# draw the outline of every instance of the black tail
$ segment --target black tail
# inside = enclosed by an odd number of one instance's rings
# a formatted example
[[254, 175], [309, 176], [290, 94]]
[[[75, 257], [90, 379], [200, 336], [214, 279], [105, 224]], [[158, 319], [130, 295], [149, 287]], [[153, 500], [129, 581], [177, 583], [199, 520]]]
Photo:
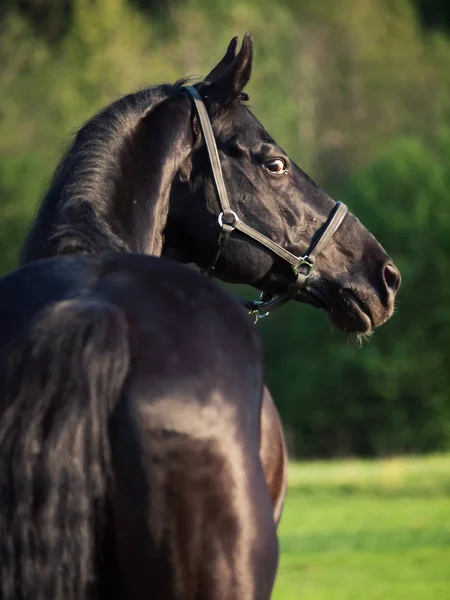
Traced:
[[106, 302], [85, 298], [65, 301], [54, 304], [39, 315], [0, 367], [0, 600], [85, 600], [94, 576], [96, 532], [104, 503], [111, 467], [108, 433], [108, 420], [119, 399], [129, 367], [129, 352], [126, 320], [122, 312]]

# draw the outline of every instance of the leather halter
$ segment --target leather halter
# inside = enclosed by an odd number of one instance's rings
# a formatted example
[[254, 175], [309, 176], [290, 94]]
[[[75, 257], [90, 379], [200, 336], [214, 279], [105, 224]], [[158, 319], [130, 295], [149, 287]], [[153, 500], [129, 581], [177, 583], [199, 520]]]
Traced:
[[211, 262], [207, 272], [207, 276], [213, 276], [218, 259], [222, 250], [228, 242], [233, 231], [237, 230], [250, 237], [282, 258], [290, 264], [296, 278], [285, 293], [274, 297], [263, 292], [259, 301], [254, 301], [238, 298], [255, 318], [255, 322], [292, 299], [305, 284], [314, 267], [315, 260], [325, 247], [341, 224], [348, 211], [347, 206], [337, 201], [328, 217], [321, 233], [315, 242], [311, 243], [305, 255], [298, 257], [256, 230], [241, 221], [238, 216], [231, 208], [226, 189], [217, 148], [209, 117], [202, 96], [194, 86], [187, 86], [183, 88], [192, 98], [204, 138], [211, 166], [214, 181], [219, 201], [222, 211], [219, 215], [218, 222], [221, 229], [219, 234], [217, 250]]

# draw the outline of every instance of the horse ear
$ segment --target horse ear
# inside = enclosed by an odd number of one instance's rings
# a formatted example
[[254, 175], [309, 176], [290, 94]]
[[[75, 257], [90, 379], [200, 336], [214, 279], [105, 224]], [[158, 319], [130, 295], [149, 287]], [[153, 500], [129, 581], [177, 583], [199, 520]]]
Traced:
[[236, 35], [231, 41], [224, 56], [221, 60], [204, 79], [207, 82], [212, 82], [218, 78], [230, 64], [236, 55], [237, 41], [238, 39]]
[[211, 101], [223, 104], [229, 104], [237, 98], [249, 81], [251, 74], [253, 58], [253, 41], [250, 33], [245, 33], [240, 51], [227, 66], [219, 77], [210, 83], [208, 87], [207, 96]]

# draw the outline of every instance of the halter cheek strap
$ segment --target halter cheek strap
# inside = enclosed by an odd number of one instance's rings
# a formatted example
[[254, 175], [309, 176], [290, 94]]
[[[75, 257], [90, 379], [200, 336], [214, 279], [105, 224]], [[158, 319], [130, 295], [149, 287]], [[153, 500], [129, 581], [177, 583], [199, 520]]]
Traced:
[[272, 240], [241, 221], [238, 216], [232, 209], [229, 201], [217, 148], [209, 117], [202, 97], [197, 89], [191, 85], [183, 88], [192, 98], [205, 141], [217, 194], [222, 211], [219, 215], [218, 220], [220, 231], [217, 248], [207, 272], [208, 276], [213, 276], [218, 259], [223, 248], [227, 245], [232, 233], [235, 229], [250, 237], [279, 256], [291, 265], [296, 278], [284, 294], [274, 297], [266, 295], [263, 291], [260, 300], [254, 301], [238, 298], [243, 303], [255, 317], [255, 322], [272, 311], [281, 306], [294, 297], [305, 284], [314, 267], [315, 260], [325, 247], [341, 224], [348, 210], [344, 204], [337, 202], [330, 213], [322, 231], [315, 242], [311, 243], [305, 255], [301, 257], [294, 255]]

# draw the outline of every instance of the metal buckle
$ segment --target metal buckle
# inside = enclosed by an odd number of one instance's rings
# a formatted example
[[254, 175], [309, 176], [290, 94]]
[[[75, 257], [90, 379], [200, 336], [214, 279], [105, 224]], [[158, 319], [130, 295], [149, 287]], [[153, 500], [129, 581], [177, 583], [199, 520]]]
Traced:
[[299, 262], [298, 265], [292, 265], [292, 269], [293, 269], [295, 275], [298, 275], [299, 271], [299, 270], [302, 266], [306, 266], [308, 268], [308, 272], [303, 277], [308, 278], [312, 271], [314, 267], [314, 263], [307, 254], [304, 256], [299, 258]]
[[[232, 223], [225, 223], [231, 227], [234, 227], [234, 223], [238, 222], [239, 221], [239, 217], [238, 216], [234, 211], [230, 210], [231, 211], [227, 211], [227, 215], [229, 214], [233, 216], [234, 220], [235, 221], [231, 224]], [[223, 219], [224, 213], [223, 211], [219, 214], [218, 218], [218, 222], [221, 228], [223, 228]]]

